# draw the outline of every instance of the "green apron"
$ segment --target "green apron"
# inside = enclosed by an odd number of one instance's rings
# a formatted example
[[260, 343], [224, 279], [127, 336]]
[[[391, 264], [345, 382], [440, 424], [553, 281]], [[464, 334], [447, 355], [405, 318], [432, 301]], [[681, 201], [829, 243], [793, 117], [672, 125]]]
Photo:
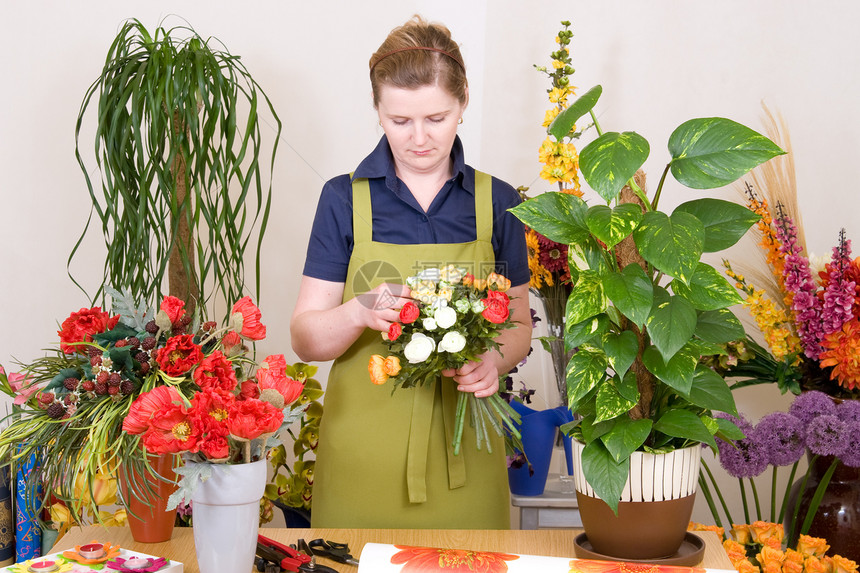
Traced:
[[[371, 354], [387, 355], [380, 332], [367, 329], [343, 355], [334, 361], [327, 385], [314, 473], [312, 523], [314, 528], [425, 528], [508, 529], [510, 524], [510, 504], [503, 440], [492, 433], [493, 454], [477, 450], [474, 431], [466, 421], [460, 454], [455, 456], [450, 446], [454, 429], [454, 415], [457, 396], [456, 383], [445, 377], [416, 388], [392, 390], [391, 382], [380, 386], [371, 383], [367, 368]], [[424, 268], [439, 267], [452, 263], [481, 277], [493, 268], [494, 254], [491, 242], [493, 223], [491, 177], [476, 171], [475, 196], [477, 240], [468, 243], [403, 245], [382, 243], [372, 241], [372, 214], [369, 185], [366, 179], [355, 179], [352, 186], [354, 247], [344, 288], [344, 302], [384, 282], [401, 283]]]

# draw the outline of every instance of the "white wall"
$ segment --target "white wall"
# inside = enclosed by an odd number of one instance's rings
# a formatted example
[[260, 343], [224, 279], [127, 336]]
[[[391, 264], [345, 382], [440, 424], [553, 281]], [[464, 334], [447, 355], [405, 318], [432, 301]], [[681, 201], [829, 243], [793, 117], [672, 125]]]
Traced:
[[[636, 130], [651, 141], [652, 157], [646, 165], [653, 189], [667, 158], [665, 141], [676, 126], [690, 117], [723, 115], [761, 130], [761, 100], [786, 117], [794, 144], [800, 200], [811, 250], [827, 254], [842, 226], [855, 238], [860, 235], [852, 165], [858, 152], [856, 93], [860, 87], [860, 48], [854, 24], [860, 11], [854, 2], [786, 0], [687, 2], [679, 0], [480, 1], [438, 0], [297, 2], [270, 0], [248, 3], [218, 1], [49, 2], [35, 0], [1, 5], [3, 74], [0, 107], [0, 364], [14, 370], [14, 360], [30, 361], [54, 341], [58, 321], [90, 303], [66, 276], [66, 259], [89, 214], [89, 198], [74, 156], [74, 125], [83, 94], [99, 72], [108, 48], [123, 19], [135, 17], [151, 28], [170, 13], [183, 17], [203, 36], [216, 36], [238, 55], [273, 100], [284, 126], [274, 180], [274, 203], [264, 253], [261, 303], [270, 338], [258, 346], [262, 353], [284, 352], [291, 360], [288, 322], [297, 292], [304, 252], [318, 193], [325, 179], [352, 169], [381, 136], [371, 104], [366, 62], [389, 30], [415, 13], [447, 23], [463, 46], [471, 87], [471, 103], [461, 130], [469, 163], [517, 185], [548, 189], [538, 177], [537, 149], [543, 137], [546, 80], [531, 65], [548, 65], [560, 19], [572, 20], [574, 84], [585, 90], [600, 82], [605, 92], [597, 110], [604, 130]], [[92, 292], [100, 279], [103, 249], [99, 235], [92, 233], [73, 265], [74, 275]], [[753, 419], [787, 402], [772, 388], [741, 404]], [[549, 364], [533, 359], [525, 373], [551, 405], [555, 398], [541, 380]], [[665, 208], [691, 197], [669, 183], [663, 195]]]

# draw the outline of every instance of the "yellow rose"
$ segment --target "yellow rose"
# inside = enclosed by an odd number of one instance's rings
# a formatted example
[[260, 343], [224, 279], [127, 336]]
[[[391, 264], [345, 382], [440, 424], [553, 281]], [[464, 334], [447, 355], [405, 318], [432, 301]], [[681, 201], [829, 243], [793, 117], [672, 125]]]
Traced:
[[388, 356], [383, 363], [383, 371], [389, 376], [397, 376], [401, 369], [401, 365], [398, 357], [394, 356]]
[[742, 545], [748, 545], [752, 544], [752, 533], [748, 524], [734, 524], [730, 532], [733, 538]]
[[445, 287], [440, 286], [436, 294], [438, 297], [443, 298], [448, 301], [451, 301], [453, 294], [453, 289], [450, 287], [445, 286]]
[[458, 284], [463, 278], [465, 271], [463, 268], [459, 268], [452, 264], [450, 264], [440, 270], [440, 279], [447, 282], [452, 285]]
[[511, 285], [511, 281], [504, 276], [500, 274], [493, 272], [488, 275], [487, 280], [487, 287], [496, 290], [500, 292], [504, 292], [508, 290]]
[[797, 551], [807, 556], [814, 556], [820, 558], [825, 555], [830, 547], [824, 538], [819, 538], [806, 535], [800, 535], [797, 544]]
[[486, 279], [479, 279], [475, 278], [473, 281], [473, 285], [476, 290], [482, 291], [486, 290], [488, 285]]
[[783, 526], [784, 525], [761, 521], [756, 521], [750, 525], [753, 541], [757, 543], [766, 544], [768, 539], [775, 538], [781, 543], [784, 537], [784, 531]]

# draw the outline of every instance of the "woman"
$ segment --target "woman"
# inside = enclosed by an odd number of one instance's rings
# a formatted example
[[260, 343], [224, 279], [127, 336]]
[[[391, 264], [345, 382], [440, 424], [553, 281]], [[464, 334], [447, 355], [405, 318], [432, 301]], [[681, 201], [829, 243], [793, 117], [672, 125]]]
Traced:
[[[492, 454], [476, 450], [474, 435], [467, 426], [460, 455], [454, 456], [450, 448], [456, 390], [485, 397], [497, 392], [499, 375], [507, 372], [528, 353], [531, 335], [528, 305], [528, 270], [523, 226], [506, 210], [520, 201], [513, 187], [479, 173], [465, 164], [457, 129], [468, 102], [468, 89], [462, 57], [447, 28], [416, 17], [392, 32], [369, 61], [374, 105], [385, 134], [375, 150], [349, 175], [343, 175], [325, 183], [317, 209], [297, 304], [291, 322], [292, 348], [303, 361], [335, 360], [328, 383], [315, 470], [312, 521], [314, 527], [413, 528], [508, 528], [510, 512], [503, 443], [497, 439]], [[380, 332], [385, 333], [411, 295], [403, 280], [424, 268], [448, 265], [467, 266], [477, 277], [496, 270], [511, 279], [512, 318], [519, 325], [500, 334], [501, 351], [489, 352], [432, 384], [396, 391], [371, 384], [366, 367], [371, 354], [384, 354]]]

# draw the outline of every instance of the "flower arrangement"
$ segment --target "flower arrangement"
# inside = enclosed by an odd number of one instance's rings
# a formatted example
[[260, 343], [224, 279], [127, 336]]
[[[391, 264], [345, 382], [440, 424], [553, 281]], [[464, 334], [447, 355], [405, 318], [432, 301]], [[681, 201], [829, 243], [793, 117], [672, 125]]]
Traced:
[[[502, 329], [514, 326], [510, 320], [508, 291], [511, 281], [494, 272], [485, 279], [478, 279], [464, 269], [449, 265], [441, 269], [432, 267], [405, 279], [415, 301], [406, 303], [400, 311], [400, 321], [393, 323], [383, 338], [391, 354], [387, 356], [374, 355], [369, 358], [368, 371], [373, 384], [384, 384], [390, 379], [395, 389], [415, 387], [435, 378], [445, 369], [456, 369], [499, 346], [494, 339]], [[516, 426], [520, 417], [498, 393], [486, 398], [476, 398], [473, 393], [459, 392], [455, 417], [455, 430], [452, 444], [455, 454], [459, 453], [467, 408], [471, 413], [471, 423], [476, 431], [477, 448], [492, 452], [487, 426], [505, 439], [507, 453], [522, 449], [519, 431]]]
[[[233, 304], [228, 325], [218, 328], [215, 322], [202, 322], [185, 312], [183, 301], [167, 295], [156, 312], [112, 290], [114, 315], [96, 307], [73, 313], [61, 324], [59, 348], [53, 354], [36, 360], [4, 390], [15, 396], [16, 407], [0, 437], [0, 458], [5, 464], [35, 456], [40, 462], [40, 472], [31, 472], [27, 484], [30, 499], [38, 506], [36, 491], [42, 486], [45, 500], [56, 499], [66, 505], [73, 521], [79, 521], [85, 510], [98, 518], [98, 496], [92, 495], [102, 475], [114, 475], [123, 466], [139, 474], [150, 469], [145, 457], [150, 453], [186, 453], [192, 459], [226, 463], [240, 463], [262, 458], [283, 424], [300, 415], [301, 406], [284, 411], [302, 393], [302, 383], [286, 377], [283, 356], [271, 356], [259, 367], [249, 356], [243, 340], [255, 341], [266, 337], [260, 311], [247, 296]], [[91, 494], [79, 497], [80, 484]], [[139, 486], [129, 482], [132, 496]]]
[[[742, 418], [730, 418], [745, 434], [743, 439], [727, 441], [718, 438], [719, 461], [722, 468], [738, 481], [746, 524], [752, 522], [747, 486], [751, 490], [757, 521], [767, 519], [771, 522], [787, 525], [786, 545], [793, 547], [797, 540], [806, 537], [818, 509], [818, 505], [836, 467], [841, 463], [849, 467], [860, 467], [860, 445], [855, 438], [860, 430], [860, 402], [848, 400], [837, 403], [829, 396], [819, 391], [808, 391], [797, 396], [787, 412], [773, 412], [765, 416], [755, 425]], [[809, 468], [802, 479], [801, 491], [809, 480], [813, 464], [818, 457], [831, 456], [832, 460], [813, 494], [805, 515], [801, 515], [801, 495], [791, 505], [789, 491], [793, 483], [801, 459], [807, 451], [811, 457]], [[707, 463], [703, 462], [705, 472], [700, 478], [701, 488], [718, 528], [723, 526], [720, 508], [731, 525], [736, 523]], [[755, 478], [763, 474], [770, 465], [772, 469], [770, 483], [770, 517], [763, 514]], [[785, 494], [780, 499], [777, 490], [777, 472], [780, 467], [791, 467]], [[710, 477], [710, 485], [704, 475]]]
[[785, 152], [767, 138], [726, 118], [699, 118], [684, 122], [672, 132], [667, 146], [671, 155], [652, 197], [647, 196], [642, 168], [651, 151], [647, 140], [635, 132], [604, 132], [592, 111], [603, 91], [597, 85], [557, 114], [547, 131], [559, 141], [570, 134], [579, 119], [589, 113], [598, 136], [579, 153], [579, 167], [586, 182], [604, 204], [591, 204], [570, 193], [544, 193], [511, 209], [527, 225], [552, 240], [568, 246], [572, 287], [565, 310], [565, 346], [575, 350], [566, 369], [567, 393], [570, 409], [582, 416], [566, 429], [585, 444], [582, 456], [585, 477], [597, 494], [615, 511], [626, 480], [633, 451], [666, 452], [700, 442], [716, 447], [714, 435], [738, 435], [731, 422], [714, 418], [713, 411], [735, 411], [734, 401], [725, 380], [697, 361], [717, 345], [743, 337], [743, 327], [728, 308], [741, 300], [734, 288], [715, 269], [701, 260], [704, 253], [721, 251], [737, 242], [759, 217], [735, 203], [709, 198], [687, 201], [668, 214], [657, 209], [670, 170], [675, 180], [692, 189], [711, 189], [730, 184], [756, 166]]
[[751, 523], [734, 525], [730, 530], [730, 536], [725, 534], [723, 528], [691, 523], [690, 530], [713, 530], [723, 541], [723, 547], [736, 570], [741, 573], [857, 573], [857, 563], [839, 555], [827, 556], [829, 548], [825, 539], [801, 535], [797, 542], [790, 547], [786, 546], [783, 526], [772, 522], [756, 521]]

